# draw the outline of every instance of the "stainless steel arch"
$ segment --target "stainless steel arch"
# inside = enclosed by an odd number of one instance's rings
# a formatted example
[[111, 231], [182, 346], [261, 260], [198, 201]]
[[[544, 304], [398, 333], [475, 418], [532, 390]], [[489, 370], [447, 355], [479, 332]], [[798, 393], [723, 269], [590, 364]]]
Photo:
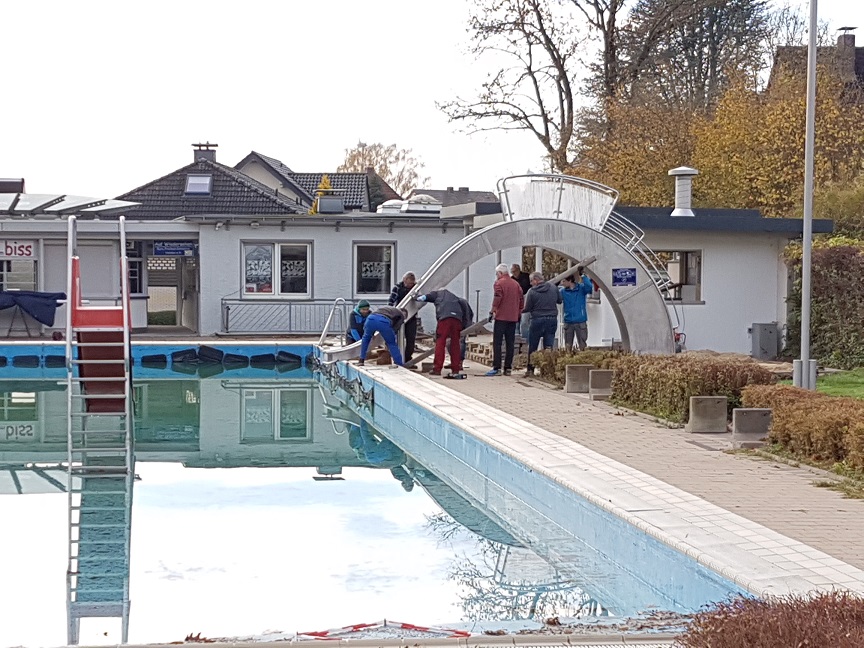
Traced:
[[[567, 220], [555, 219], [528, 219], [503, 222], [475, 232], [451, 246], [422, 277], [400, 306], [406, 308], [411, 317], [420, 309], [412, 296], [447, 285], [473, 263], [501, 250], [524, 246], [536, 246], [555, 251], [578, 260], [593, 256], [597, 259], [586, 272], [598, 285], [615, 314], [624, 348], [637, 353], [674, 354], [674, 335], [667, 307], [654, 279], [637, 256], [633, 252], [600, 231]], [[322, 351], [326, 361], [350, 359], [359, 356], [359, 342], [351, 346]], [[614, 269], [635, 269], [635, 286], [613, 286], [611, 280]]]

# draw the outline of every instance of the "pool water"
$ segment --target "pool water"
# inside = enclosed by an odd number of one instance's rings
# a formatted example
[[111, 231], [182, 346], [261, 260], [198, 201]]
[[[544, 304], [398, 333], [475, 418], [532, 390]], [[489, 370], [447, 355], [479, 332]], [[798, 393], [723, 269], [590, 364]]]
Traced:
[[[429, 626], [470, 627], [473, 622], [575, 617], [624, 616], [659, 608], [687, 613], [693, 606], [680, 601], [718, 599], [724, 586], [692, 569], [694, 579], [708, 578], [685, 597], [669, 596], [570, 532], [563, 521], [556, 521], [492, 481], [482, 487], [497, 504], [487, 509], [459, 485], [457, 459], [433, 473], [423, 451], [403, 449], [415, 433], [404, 422], [345, 404], [309, 373], [298, 372], [287, 380], [237, 378], [135, 380], [136, 479], [132, 487], [131, 556], [104, 554], [96, 568], [130, 584], [130, 643], [177, 641], [199, 632], [208, 637], [254, 635], [270, 630], [306, 632], [389, 619]], [[66, 643], [67, 496], [65, 492], [65, 390], [54, 380], [0, 381], [0, 572], [0, 647], [58, 645]], [[83, 619], [80, 643], [118, 643], [120, 621], [110, 618]], [[92, 514], [107, 517], [123, 515], [122, 499]]]

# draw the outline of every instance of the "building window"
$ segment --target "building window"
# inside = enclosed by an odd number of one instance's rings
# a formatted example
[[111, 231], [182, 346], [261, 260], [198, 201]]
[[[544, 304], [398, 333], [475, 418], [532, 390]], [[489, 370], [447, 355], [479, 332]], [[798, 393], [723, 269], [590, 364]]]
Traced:
[[208, 195], [211, 193], [212, 183], [212, 175], [203, 175], [189, 174], [186, 178], [186, 182], [185, 193], [188, 195]]
[[656, 253], [661, 262], [671, 284], [669, 292], [671, 301], [683, 303], [700, 303], [702, 299], [701, 285], [702, 263], [702, 251], [664, 251]]
[[[243, 245], [244, 263], [244, 294], [249, 295], [261, 294], [268, 295], [279, 295], [289, 297], [305, 297], [311, 294], [310, 260], [311, 245], [304, 243], [297, 243], [276, 245], [255, 243], [247, 243]], [[280, 268], [278, 277], [274, 276], [275, 268]]]
[[144, 267], [143, 260], [143, 241], [127, 241], [126, 250], [128, 265], [128, 269], [129, 289], [131, 294], [141, 294], [143, 291], [143, 271]]
[[355, 292], [359, 295], [387, 295], [394, 283], [393, 276], [393, 258], [394, 246], [390, 244], [355, 244], [355, 257], [356, 277]]
[[284, 441], [298, 441], [311, 439], [311, 403], [309, 390], [285, 389], [242, 389], [241, 441], [245, 443], [268, 443]]
[[16, 290], [33, 291], [37, 290], [37, 261], [33, 260], [23, 260], [10, 259], [8, 260], [0, 260], [0, 290]]
[[38, 420], [38, 415], [37, 394], [34, 392], [4, 392], [0, 394], [0, 419], [3, 423], [12, 422], [30, 422]]
[[280, 293], [294, 295], [309, 295], [309, 278], [308, 274], [309, 264], [309, 246], [305, 244], [280, 245]]

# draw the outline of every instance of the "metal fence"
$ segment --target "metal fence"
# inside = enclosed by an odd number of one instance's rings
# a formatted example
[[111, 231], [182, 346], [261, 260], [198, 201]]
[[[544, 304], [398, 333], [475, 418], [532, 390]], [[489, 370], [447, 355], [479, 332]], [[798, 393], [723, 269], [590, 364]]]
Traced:
[[[336, 299], [321, 299], [297, 301], [222, 298], [221, 303], [223, 332], [237, 334], [245, 333], [294, 334], [321, 334]], [[344, 332], [348, 324], [346, 315], [358, 300], [353, 301], [349, 300], [344, 311], [338, 307], [330, 326], [330, 333], [339, 335]], [[386, 300], [369, 300], [373, 307], [386, 304]]]

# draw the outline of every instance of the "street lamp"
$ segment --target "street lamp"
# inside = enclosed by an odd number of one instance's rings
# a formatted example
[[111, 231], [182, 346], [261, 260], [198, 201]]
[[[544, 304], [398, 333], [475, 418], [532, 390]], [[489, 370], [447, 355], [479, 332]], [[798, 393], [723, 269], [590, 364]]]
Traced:
[[807, 89], [805, 151], [805, 168], [801, 299], [801, 359], [793, 361], [793, 385], [814, 391], [816, 387], [816, 361], [810, 359], [811, 280], [812, 230], [814, 179], [815, 136], [816, 81], [818, 15], [817, 0], [810, 0], [810, 12], [807, 69]]

